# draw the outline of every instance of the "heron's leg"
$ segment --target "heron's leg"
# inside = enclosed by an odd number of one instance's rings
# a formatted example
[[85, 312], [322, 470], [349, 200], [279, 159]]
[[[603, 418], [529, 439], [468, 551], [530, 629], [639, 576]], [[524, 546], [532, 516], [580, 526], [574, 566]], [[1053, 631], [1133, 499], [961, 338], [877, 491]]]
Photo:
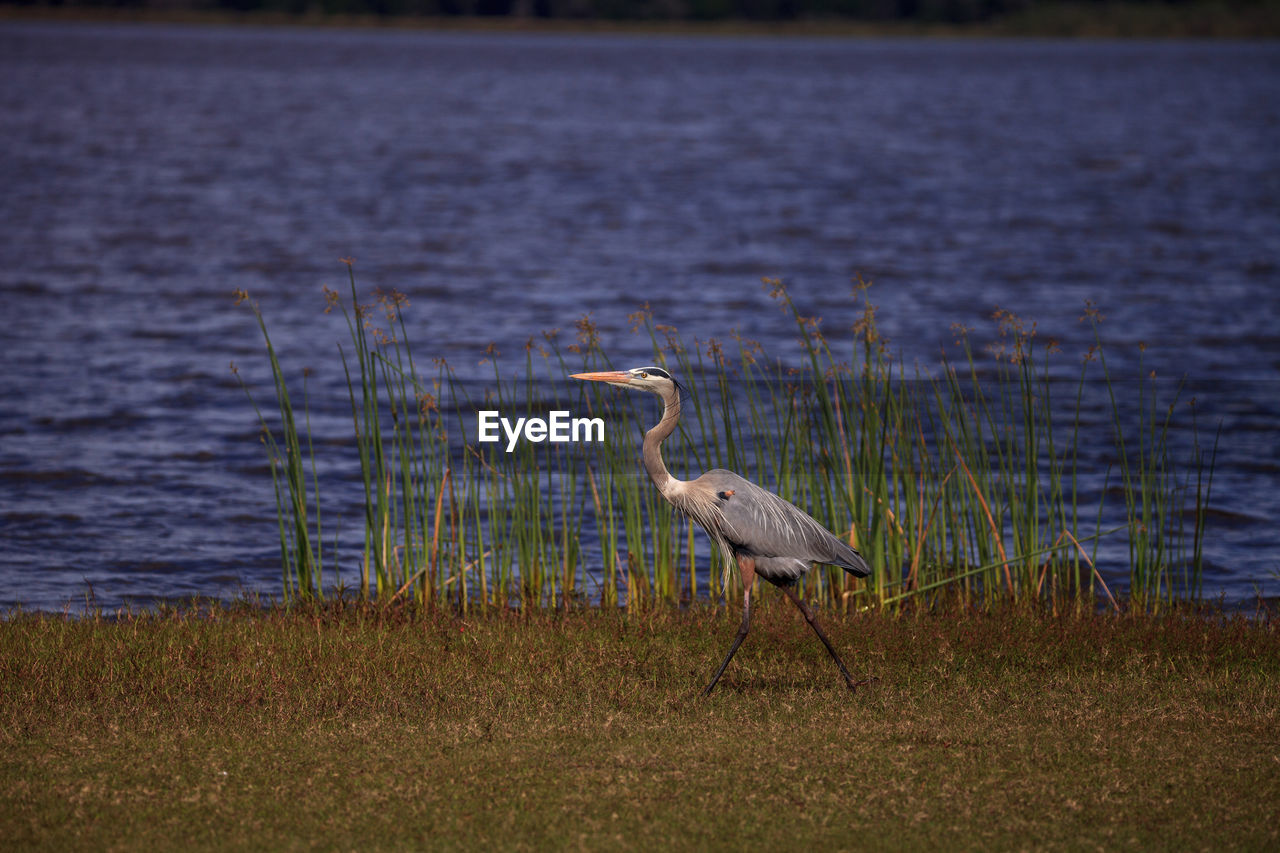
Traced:
[[751, 589], [755, 574], [754, 561], [751, 557], [739, 556], [737, 560], [744, 589], [744, 601], [742, 622], [728, 653], [716, 672], [710, 683], [701, 694], [705, 697], [710, 694], [749, 631]]
[[852, 678], [839, 656], [819, 625], [812, 611], [799, 597], [791, 586], [782, 586], [782, 590], [800, 610], [806, 620], [823, 644], [837, 665], [850, 690], [856, 690], [857, 687], [865, 685], [877, 679], [871, 678], [856, 682]]

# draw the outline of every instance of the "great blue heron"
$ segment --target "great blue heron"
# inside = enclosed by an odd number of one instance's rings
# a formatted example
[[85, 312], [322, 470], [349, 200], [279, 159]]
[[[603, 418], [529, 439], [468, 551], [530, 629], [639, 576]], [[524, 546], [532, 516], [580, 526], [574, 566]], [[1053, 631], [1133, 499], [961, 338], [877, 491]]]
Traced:
[[744, 588], [743, 616], [739, 630], [725, 658], [702, 695], [709, 695], [749, 631], [751, 589], [756, 575], [780, 588], [796, 605], [832, 657], [851, 691], [867, 681], [855, 682], [808, 607], [795, 593], [794, 584], [816, 563], [835, 565], [860, 578], [869, 575], [871, 570], [858, 551], [838, 539], [805, 512], [780, 497], [728, 470], [714, 469], [689, 482], [671, 476], [661, 456], [661, 444], [675, 429], [681, 413], [680, 389], [666, 369], [649, 366], [629, 370], [574, 374], [575, 379], [605, 382], [615, 386], [658, 394], [665, 404], [661, 421], [646, 433], [643, 442], [643, 464], [665, 499], [701, 526], [718, 545], [722, 554], [736, 560]]

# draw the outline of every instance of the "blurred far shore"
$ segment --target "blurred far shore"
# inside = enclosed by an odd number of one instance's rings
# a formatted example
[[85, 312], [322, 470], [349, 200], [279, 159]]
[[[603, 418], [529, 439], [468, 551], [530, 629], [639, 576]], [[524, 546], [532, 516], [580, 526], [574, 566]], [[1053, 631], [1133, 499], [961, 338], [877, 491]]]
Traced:
[[0, 20], [62, 20], [210, 24], [337, 26], [544, 32], [600, 32], [723, 35], [1014, 37], [1145, 38], [1274, 38], [1280, 35], [1280, 0], [1253, 0], [1249, 2], [1211, 2], [1168, 0], [1149, 2], [1041, 2], [1034, 0], [114, 0], [103, 3], [0, 3]]

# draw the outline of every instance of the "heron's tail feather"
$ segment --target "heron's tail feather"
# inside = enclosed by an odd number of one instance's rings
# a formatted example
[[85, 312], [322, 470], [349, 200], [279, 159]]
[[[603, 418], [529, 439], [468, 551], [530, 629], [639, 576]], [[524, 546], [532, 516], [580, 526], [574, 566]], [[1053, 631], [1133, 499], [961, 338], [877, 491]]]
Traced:
[[868, 577], [871, 573], [871, 567], [857, 550], [840, 542], [841, 547], [832, 563], [842, 568], [851, 574], [858, 577]]

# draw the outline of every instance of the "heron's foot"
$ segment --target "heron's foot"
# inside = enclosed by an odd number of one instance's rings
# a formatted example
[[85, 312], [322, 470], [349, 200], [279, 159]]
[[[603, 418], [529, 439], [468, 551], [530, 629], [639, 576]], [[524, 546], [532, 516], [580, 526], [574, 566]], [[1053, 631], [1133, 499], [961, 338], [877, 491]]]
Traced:
[[859, 681], [848, 680], [847, 683], [851, 692], [856, 692], [859, 687], [863, 687], [869, 685], [874, 682], [878, 682], [880, 679], [874, 675]]

